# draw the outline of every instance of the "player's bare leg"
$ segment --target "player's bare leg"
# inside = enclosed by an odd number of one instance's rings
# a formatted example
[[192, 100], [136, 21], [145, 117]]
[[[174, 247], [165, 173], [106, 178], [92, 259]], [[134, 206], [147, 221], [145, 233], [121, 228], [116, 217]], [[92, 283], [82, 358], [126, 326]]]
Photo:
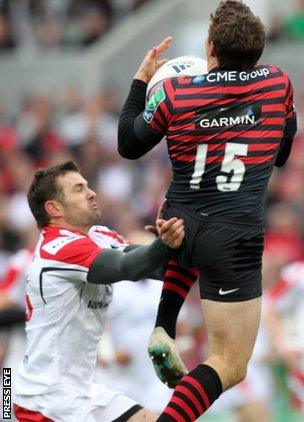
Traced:
[[157, 415], [154, 413], [146, 409], [142, 409], [140, 410], [130, 418], [129, 418], [127, 422], [155, 422], [157, 418]]
[[261, 298], [255, 298], [257, 299], [240, 302], [231, 303], [223, 302], [216, 302], [208, 300], [202, 300], [202, 307], [207, 331], [208, 341], [208, 357], [204, 363], [214, 368], [219, 375], [222, 382], [224, 391], [243, 380], [246, 375], [248, 361], [251, 357], [257, 334], [260, 320], [261, 308]]
[[[231, 303], [202, 300], [203, 310], [208, 338], [208, 356], [204, 363], [191, 371], [184, 377], [176, 388], [170, 401], [157, 421], [166, 422], [180, 419], [187, 420], [195, 420], [209, 408], [222, 392], [242, 381], [246, 375], [247, 365], [252, 353], [256, 338], [259, 325], [261, 309], [261, 298], [251, 300]], [[192, 405], [188, 406], [190, 401]]]

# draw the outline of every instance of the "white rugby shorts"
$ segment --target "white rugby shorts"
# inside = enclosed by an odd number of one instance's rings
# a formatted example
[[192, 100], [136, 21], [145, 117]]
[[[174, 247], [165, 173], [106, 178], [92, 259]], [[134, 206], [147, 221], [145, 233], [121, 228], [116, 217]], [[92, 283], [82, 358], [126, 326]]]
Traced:
[[[111, 422], [118, 418], [138, 403], [121, 392], [119, 392], [108, 389], [103, 384], [93, 384], [91, 390], [90, 396], [85, 396], [78, 392], [65, 389], [62, 388], [46, 394], [38, 395], [16, 395], [14, 401], [17, 405], [34, 413], [36, 412], [44, 416], [46, 421], [63, 422]], [[18, 422], [18, 410], [16, 415]]]

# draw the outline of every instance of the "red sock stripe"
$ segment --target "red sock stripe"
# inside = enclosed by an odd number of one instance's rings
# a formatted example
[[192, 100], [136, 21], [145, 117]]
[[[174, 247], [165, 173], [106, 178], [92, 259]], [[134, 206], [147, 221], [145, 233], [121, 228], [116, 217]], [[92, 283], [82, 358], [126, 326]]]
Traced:
[[170, 265], [174, 266], [179, 267], [179, 266], [177, 262], [173, 260], [169, 260], [168, 263], [168, 265]]
[[170, 403], [174, 403], [178, 406], [185, 412], [186, 412], [191, 420], [196, 420], [197, 418], [192, 409], [188, 406], [186, 402], [180, 398], [174, 395], [173, 396], [170, 401]]
[[162, 412], [169, 415], [177, 422], [187, 422], [185, 418], [180, 415], [176, 410], [170, 407], [166, 407], [166, 409]]
[[185, 299], [187, 297], [188, 291], [186, 291], [182, 288], [179, 286], [177, 286], [173, 283], [169, 282], [165, 282], [163, 286], [163, 290], [169, 290], [173, 291]]
[[184, 386], [180, 384], [175, 388], [175, 391], [180, 393], [186, 396], [192, 403], [200, 414], [201, 414], [204, 412], [204, 408], [203, 407], [195, 395], [188, 389]]
[[[194, 268], [186, 268], [188, 269], [182, 268], [183, 272], [184, 272], [188, 273], [188, 277], [193, 279], [193, 281], [196, 281], [200, 274], [198, 270]], [[179, 271], [181, 268], [177, 262], [173, 261], [169, 261], [168, 264], [168, 268]]]
[[180, 281], [187, 285], [190, 289], [191, 288], [195, 281], [180, 273], [171, 269], [170, 269], [166, 271], [165, 276], [165, 281], [167, 278], [168, 277], [176, 279], [176, 281]]
[[185, 382], [186, 382], [193, 386], [197, 391], [203, 399], [205, 403], [206, 408], [207, 410], [210, 406], [210, 402], [208, 397], [204, 389], [201, 385], [197, 380], [190, 376], [187, 376], [182, 379], [183, 384]]

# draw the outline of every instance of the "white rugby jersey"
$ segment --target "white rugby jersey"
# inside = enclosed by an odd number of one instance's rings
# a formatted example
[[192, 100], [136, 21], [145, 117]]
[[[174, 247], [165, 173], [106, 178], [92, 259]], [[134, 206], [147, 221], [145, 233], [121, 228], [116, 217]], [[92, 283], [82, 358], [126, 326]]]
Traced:
[[73, 231], [47, 225], [43, 230], [34, 253], [33, 260], [29, 268], [28, 279], [26, 288], [27, 318], [26, 326], [27, 338], [27, 346], [24, 358], [19, 368], [19, 374], [16, 387], [16, 393], [24, 395], [43, 394], [62, 387], [88, 395], [95, 371], [97, 345], [102, 333], [106, 308], [111, 300], [112, 290], [110, 285], [87, 284], [87, 273], [91, 264], [103, 248], [115, 248], [124, 249], [128, 244], [114, 232], [103, 226], [93, 226], [90, 230], [88, 235], [77, 231]]

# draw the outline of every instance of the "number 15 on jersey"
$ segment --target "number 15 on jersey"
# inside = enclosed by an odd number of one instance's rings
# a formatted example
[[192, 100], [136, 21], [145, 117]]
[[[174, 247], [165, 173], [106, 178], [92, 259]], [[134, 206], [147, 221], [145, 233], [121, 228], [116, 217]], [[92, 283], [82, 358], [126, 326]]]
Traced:
[[[221, 173], [227, 173], [227, 175], [218, 175], [215, 180], [218, 190], [223, 192], [236, 191], [239, 189], [243, 180], [246, 169], [244, 164], [241, 159], [234, 157], [237, 156], [247, 156], [248, 150], [248, 144], [241, 144], [231, 143], [227, 142], [225, 149], [225, 152], [223, 161], [221, 165]], [[193, 189], [199, 189], [204, 175], [208, 150], [208, 144], [198, 145], [196, 156], [194, 170], [190, 183], [190, 187]], [[232, 173], [231, 177], [228, 176]]]

